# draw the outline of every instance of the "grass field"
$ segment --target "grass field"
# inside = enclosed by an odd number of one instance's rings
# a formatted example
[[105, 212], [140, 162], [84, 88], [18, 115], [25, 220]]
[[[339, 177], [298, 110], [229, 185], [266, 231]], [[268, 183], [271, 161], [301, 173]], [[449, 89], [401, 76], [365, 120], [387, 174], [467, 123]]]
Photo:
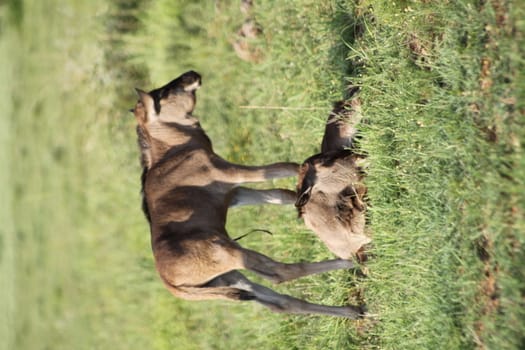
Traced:
[[[5, 165], [0, 173], [0, 340], [0, 349], [521, 349], [525, 347], [525, 160], [522, 149], [525, 132], [525, 4], [519, 1], [329, 1], [299, 0], [283, 2], [255, 1], [253, 15], [263, 28], [263, 35], [249, 43], [264, 54], [259, 64], [239, 60], [230, 45], [244, 19], [237, 1], [114, 1], [0, 0], [0, 88], [0, 162]], [[147, 224], [140, 210], [139, 185], [140, 172], [133, 120], [127, 111], [135, 101], [133, 86], [151, 90], [190, 68], [204, 75], [196, 112], [219, 154], [232, 161], [254, 164], [288, 160], [299, 161], [316, 152], [331, 103], [345, 97], [349, 86], [359, 86], [363, 107], [360, 148], [368, 154], [369, 229], [374, 240], [363, 268], [366, 278], [344, 270], [278, 285], [275, 289], [327, 305], [366, 302], [371, 317], [358, 321], [312, 316], [285, 316], [271, 313], [257, 305], [220, 302], [188, 302], [177, 300], [164, 290], [153, 269]], [[295, 216], [294, 208], [265, 206], [230, 210], [228, 229], [233, 237], [257, 228], [273, 231], [273, 236], [252, 234], [241, 243], [283, 261], [330, 259], [331, 255]], [[293, 179], [275, 181], [273, 185], [294, 186]]]

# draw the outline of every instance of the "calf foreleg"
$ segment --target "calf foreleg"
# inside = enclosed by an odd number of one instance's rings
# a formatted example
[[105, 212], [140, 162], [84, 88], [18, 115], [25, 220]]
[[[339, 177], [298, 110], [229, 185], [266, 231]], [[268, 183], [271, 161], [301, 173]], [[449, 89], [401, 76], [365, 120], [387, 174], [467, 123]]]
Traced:
[[295, 202], [296, 194], [294, 191], [283, 189], [278, 189], [260, 190], [242, 187], [238, 187], [232, 190], [232, 196], [229, 202], [229, 207], [244, 205], [248, 205], [265, 203], [274, 204], [292, 204]]
[[281, 178], [297, 176], [299, 168], [298, 163], [289, 163], [285, 162], [277, 163], [261, 166], [248, 166], [233, 164], [219, 158], [217, 158], [212, 160], [215, 169], [214, 178], [219, 181], [227, 183], [236, 184], [255, 182], [262, 182], [267, 180]]

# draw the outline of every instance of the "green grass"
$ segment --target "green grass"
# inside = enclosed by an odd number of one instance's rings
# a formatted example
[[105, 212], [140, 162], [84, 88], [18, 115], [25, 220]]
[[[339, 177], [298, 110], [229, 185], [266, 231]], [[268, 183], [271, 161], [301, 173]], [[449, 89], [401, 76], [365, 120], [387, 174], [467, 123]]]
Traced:
[[2, 135], [8, 136], [9, 145], [1, 151], [11, 160], [2, 172], [8, 182], [2, 182], [3, 203], [7, 203], [7, 211], [2, 210], [2, 216], [11, 219], [2, 223], [2, 272], [2, 291], [8, 295], [1, 300], [8, 310], [6, 320], [0, 323], [9, 330], [1, 343], [8, 349], [36, 349], [149, 348], [148, 327], [156, 284], [147, 289], [148, 278], [153, 279], [149, 257], [149, 240], [139, 207], [139, 196], [136, 183], [135, 145], [112, 131], [119, 124], [123, 135], [126, 123], [111, 109], [115, 94], [105, 66], [105, 49], [101, 44], [105, 39], [101, 18], [93, 15], [107, 11], [107, 5], [99, 2], [65, 5], [57, 1], [26, 1], [19, 29], [2, 33], [2, 43], [10, 49], [2, 51], [3, 81], [7, 90], [2, 105], [4, 113], [1, 119], [10, 129], [2, 129]]
[[[0, 120], [0, 162], [10, 165], [0, 173], [0, 231], [1, 311], [0, 334], [2, 349], [230, 349], [519, 349], [524, 347], [525, 312], [524, 193], [524, 59], [525, 7], [518, 1], [462, 2], [368, 1], [256, 1], [254, 13], [265, 34], [251, 43], [265, 53], [259, 65], [238, 60], [230, 44], [243, 20], [237, 1], [115, 1], [69, 2], [28, 0], [0, 2], [0, 104], [4, 113]], [[322, 303], [340, 305], [365, 299], [373, 318], [357, 321], [315, 316], [300, 317], [274, 314], [252, 303], [178, 301], [164, 290], [153, 269], [147, 225], [140, 211], [138, 155], [132, 118], [126, 112], [135, 102], [133, 87], [152, 89], [191, 68], [203, 73], [203, 87], [198, 93], [197, 112], [218, 153], [231, 160], [251, 164], [303, 159], [317, 151], [331, 102], [345, 97], [349, 85], [360, 85], [364, 116], [360, 146], [369, 156], [369, 229], [374, 239], [364, 278], [342, 270], [275, 286], [277, 290]], [[259, 227], [274, 232], [274, 236], [252, 234], [240, 243], [283, 261], [322, 260], [332, 256], [296, 217], [293, 207], [236, 208], [229, 212], [228, 231], [235, 237]], [[296, 109], [246, 109], [241, 106], [279, 106]], [[269, 185], [293, 186], [293, 179], [276, 181]]]
[[[377, 335], [376, 344], [383, 348], [519, 348], [523, 346], [523, 268], [524, 256], [520, 248], [523, 241], [523, 217], [520, 213], [523, 205], [523, 157], [520, 142], [523, 138], [523, 106], [512, 98], [524, 91], [519, 76], [523, 70], [523, 60], [516, 55], [521, 49], [510, 32], [518, 24], [520, 9], [515, 7], [505, 23], [498, 23], [491, 6], [471, 4], [448, 5], [442, 8], [422, 4], [413, 6], [403, 24], [403, 33], [390, 14], [375, 13], [375, 25], [356, 46], [356, 51], [371, 51], [377, 54], [365, 58], [361, 81], [366, 115], [370, 116], [370, 123], [364, 131], [363, 147], [370, 153], [370, 198], [374, 205], [371, 211], [376, 256], [369, 266], [371, 273], [366, 292], [381, 321], [373, 332]], [[427, 52], [419, 56], [409, 44], [415, 37]], [[409, 331], [408, 337], [400, 341], [399, 328]], [[490, 69], [484, 72], [482, 60], [490, 61]], [[363, 59], [360, 55], [353, 54], [352, 59]]]
[[[14, 316], [14, 290], [13, 285], [15, 272], [13, 263], [14, 257], [13, 237], [14, 233], [12, 216], [13, 214], [11, 206], [12, 200], [12, 194], [6, 184], [10, 184], [10, 173], [3, 170], [0, 174], [0, 196], [2, 200], [0, 203], [0, 222], [2, 222], [2, 227], [0, 230], [0, 283], [2, 287], [0, 290], [0, 315], [3, 315], [3, 321], [0, 326], [0, 336], [6, 344], [11, 344], [13, 335], [10, 326], [12, 324]], [[0, 76], [4, 82], [0, 88], [0, 104], [7, 115], [11, 115], [12, 111], [10, 102], [11, 92], [9, 85], [12, 81], [12, 62], [9, 61], [4, 64], [0, 65]], [[5, 164], [10, 164], [10, 120], [7, 118], [0, 118], [0, 163]], [[0, 43], [0, 52], [7, 52], [10, 43], [3, 39]]]

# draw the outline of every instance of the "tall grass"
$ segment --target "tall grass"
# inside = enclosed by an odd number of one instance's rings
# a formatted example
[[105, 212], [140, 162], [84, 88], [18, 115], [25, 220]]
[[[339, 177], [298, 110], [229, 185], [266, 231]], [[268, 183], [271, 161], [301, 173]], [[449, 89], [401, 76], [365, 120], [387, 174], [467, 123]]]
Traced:
[[[0, 291], [0, 314], [3, 315], [3, 321], [0, 326], [0, 336], [4, 341], [3, 349], [8, 349], [13, 340], [13, 334], [11, 328], [14, 316], [14, 278], [15, 274], [13, 238], [14, 234], [12, 215], [12, 194], [9, 190], [6, 184], [10, 184], [10, 174], [3, 170], [0, 174], [0, 196], [2, 200], [0, 203], [0, 221], [3, 225], [0, 229], [0, 284], [3, 286]], [[0, 105], [6, 115], [11, 115], [12, 111], [12, 106], [10, 102], [11, 96], [11, 92], [8, 87], [13, 80], [12, 73], [12, 62], [4, 59], [10, 45], [9, 39], [1, 37], [0, 40], [0, 54], [2, 57], [1, 62], [6, 62], [0, 66], [0, 78], [4, 83], [0, 88]], [[0, 164], [10, 164], [11, 159], [10, 150], [11, 139], [9, 133], [11, 125], [9, 118], [0, 118]], [[0, 24], [0, 32], [5, 28]]]
[[[523, 255], [515, 250], [521, 240], [523, 221], [515, 212], [523, 198], [522, 192], [523, 164], [521, 144], [515, 142], [523, 132], [523, 122], [518, 107], [508, 97], [519, 92], [516, 67], [523, 67], [523, 60], [503, 55], [506, 45], [514, 40], [510, 30], [513, 22], [499, 23], [490, 4], [460, 3], [439, 7], [434, 4], [414, 4], [403, 9], [407, 15], [402, 22], [393, 21], [391, 12], [374, 11], [374, 25], [361, 41], [356, 43], [356, 52], [374, 52], [373, 57], [351, 54], [351, 58], [364, 60], [361, 76], [365, 114], [371, 118], [364, 132], [363, 146], [371, 156], [369, 183], [376, 258], [370, 264], [371, 276], [366, 289], [371, 305], [379, 306], [376, 312], [380, 315], [376, 344], [383, 348], [468, 348], [473, 347], [518, 348], [522, 345], [523, 314], [518, 290], [523, 290], [523, 270], [511, 268], [523, 264]], [[405, 329], [409, 336], [399, 340], [400, 329]], [[488, 72], [484, 62], [491, 62]]]
[[[7, 154], [9, 162], [3, 168], [1, 189], [9, 208], [1, 214], [10, 220], [2, 221], [3, 254], [2, 269], [7, 274], [2, 276], [2, 291], [9, 295], [1, 301], [8, 306], [7, 318], [0, 323], [8, 329], [8, 335], [0, 342], [9, 349], [39, 349], [146, 348], [150, 346], [148, 326], [151, 322], [149, 311], [154, 300], [150, 293], [156, 287], [145, 289], [153, 275], [148, 257], [149, 239], [138, 205], [139, 197], [135, 184], [134, 142], [124, 142], [125, 126], [132, 130], [131, 120], [118, 120], [119, 114], [112, 110], [115, 93], [105, 67], [105, 49], [101, 44], [105, 37], [100, 16], [108, 9], [103, 2], [81, 2], [65, 4], [59, 1], [25, 1], [19, 28], [2, 33], [2, 76], [7, 92], [3, 95], [2, 135], [7, 135], [9, 143], [2, 155]], [[113, 132], [118, 124], [120, 132]]]

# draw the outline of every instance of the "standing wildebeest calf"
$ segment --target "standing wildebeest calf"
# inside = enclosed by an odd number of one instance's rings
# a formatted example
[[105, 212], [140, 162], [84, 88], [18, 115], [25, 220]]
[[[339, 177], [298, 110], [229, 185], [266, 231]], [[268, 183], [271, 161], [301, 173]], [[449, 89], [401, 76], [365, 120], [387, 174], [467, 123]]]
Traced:
[[362, 157], [350, 151], [356, 131], [355, 126], [360, 120], [360, 102], [356, 98], [347, 103], [341, 102], [336, 104], [327, 121], [324, 135], [321, 145], [321, 153], [309, 158], [301, 165], [297, 187], [298, 195], [296, 206], [307, 227], [313, 230], [332, 252], [340, 258], [347, 259], [364, 245], [372, 240], [364, 234], [365, 220], [365, 207], [363, 199], [367, 189], [362, 182], [362, 171], [358, 164]]
[[236, 186], [240, 184], [297, 175], [298, 163], [279, 163], [263, 166], [243, 166], [230, 163], [214, 153], [210, 140], [192, 113], [196, 102], [195, 91], [200, 86], [201, 76], [191, 70], [162, 87], [147, 93], [138, 89], [139, 100], [133, 111], [138, 123], [137, 132], [142, 155], [143, 173], [143, 208], [150, 224], [152, 247], [158, 272], [168, 290], [177, 297], [192, 300], [219, 299], [240, 300], [254, 300], [277, 312], [304, 314], [312, 313], [355, 318], [360, 315], [360, 309], [352, 306], [339, 307], [314, 304], [279, 293], [250, 281], [236, 270], [248, 269], [275, 283], [332, 270], [353, 268], [353, 262], [339, 259], [312, 263], [280, 263], [254, 251], [242, 247], [228, 236], [225, 226], [228, 207], [235, 205], [266, 203], [286, 204], [295, 202], [295, 192], [283, 189], [257, 190]]

